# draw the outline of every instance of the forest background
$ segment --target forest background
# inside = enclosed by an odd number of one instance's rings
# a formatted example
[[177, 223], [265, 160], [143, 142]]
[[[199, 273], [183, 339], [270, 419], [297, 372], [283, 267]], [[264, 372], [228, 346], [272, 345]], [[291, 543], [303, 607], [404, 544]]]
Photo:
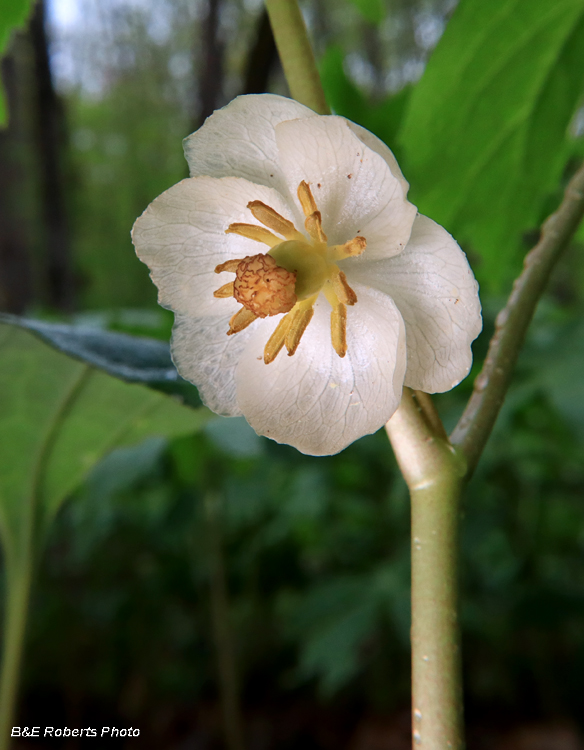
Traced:
[[[409, 497], [383, 433], [364, 438], [336, 457], [314, 459], [255, 435], [243, 420], [214, 419], [194, 434], [172, 439], [157, 437], [115, 451], [98, 463], [55, 518], [32, 599], [18, 723], [24, 725], [140, 727], [139, 747], [215, 749], [222, 741], [221, 707], [243, 731], [227, 743], [248, 748], [398, 750], [409, 746]], [[0, 132], [0, 308], [8, 313], [168, 340], [173, 316], [157, 306], [155, 289], [133, 251], [128, 230], [153, 198], [188, 174], [180, 142], [214, 110], [240, 93], [287, 92], [262, 4], [254, 0], [55, 0], [37, 3], [30, 24], [14, 36], [1, 66], [10, 124]], [[512, 26], [526, 12], [560, 28], [560, 12], [539, 1], [493, 1], [511, 29], [499, 48], [482, 49], [468, 0], [385, 0], [313, 0], [303, 6], [332, 109], [376, 132], [393, 149], [412, 187], [411, 200], [459, 238], [480, 282], [486, 329], [475, 345], [476, 359], [482, 360], [495, 318], [526, 253], [584, 153], [583, 15], [553, 54], [537, 22], [526, 39]], [[575, 750], [582, 747], [584, 676], [584, 233], [582, 229], [560, 263], [537, 313], [509, 396], [467, 495], [462, 526], [462, 620], [470, 748]], [[472, 387], [472, 377], [453, 392], [435, 399], [447, 428], [453, 426]], [[443, 32], [470, 38], [466, 61], [439, 56]], [[463, 164], [474, 144], [484, 144], [473, 173]], [[433, 91], [422, 116], [419, 90]], [[541, 72], [538, 86], [529, 87], [534, 67]], [[458, 70], [462, 84], [451, 93]], [[441, 137], [446, 149], [436, 160]]]

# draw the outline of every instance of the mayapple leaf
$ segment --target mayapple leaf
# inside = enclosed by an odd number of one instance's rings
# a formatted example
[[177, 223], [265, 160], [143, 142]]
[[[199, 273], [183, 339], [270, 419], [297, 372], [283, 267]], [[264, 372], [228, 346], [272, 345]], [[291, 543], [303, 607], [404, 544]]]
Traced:
[[481, 284], [499, 292], [519, 270], [526, 247], [522, 246], [522, 234], [539, 226], [547, 196], [558, 188], [567, 157], [567, 129], [582, 94], [584, 78], [584, 7], [580, 0], [491, 0], [487, 3], [461, 0], [411, 97], [399, 137], [406, 161], [402, 166], [412, 187], [410, 197], [422, 212], [445, 226], [461, 243], [481, 256], [475, 270]]
[[135, 443], [152, 436], [172, 437], [192, 433], [202, 428], [212, 415], [204, 406], [194, 409], [182, 405], [175, 399], [141, 385], [126, 383], [51, 348], [29, 330], [0, 322], [0, 459], [2, 466], [0, 477], [0, 530], [7, 557], [19, 559], [37, 551], [51, 521], [61, 504], [100, 459], [114, 448]]
[[140, 383], [168, 394], [178, 396], [187, 404], [194, 407], [200, 406], [202, 402], [195, 387], [183, 379], [178, 373], [171, 359], [168, 344], [154, 339], [110, 332], [88, 327], [53, 324], [41, 321], [0, 314], [0, 323], [4, 322], [24, 328], [34, 333], [53, 347], [91, 366], [130, 383]]
[[[9, 40], [13, 31], [23, 26], [29, 15], [32, 5], [32, 0], [0, 0], [0, 58], [4, 55]], [[0, 127], [6, 123], [6, 111], [3, 87], [0, 81]]]
[[377, 25], [383, 20], [385, 13], [383, 0], [351, 0], [352, 4], [356, 7], [364, 18], [371, 23]]

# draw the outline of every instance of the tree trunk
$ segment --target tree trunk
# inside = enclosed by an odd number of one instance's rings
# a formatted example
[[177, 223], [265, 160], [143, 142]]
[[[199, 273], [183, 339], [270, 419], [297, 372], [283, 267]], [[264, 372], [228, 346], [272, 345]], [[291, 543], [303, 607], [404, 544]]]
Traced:
[[44, 225], [44, 249], [47, 302], [49, 306], [62, 312], [71, 312], [75, 306], [75, 277], [72, 263], [70, 234], [66, 206], [64, 184], [64, 149], [66, 138], [65, 116], [62, 104], [55, 90], [51, 72], [46, 25], [46, 10], [44, 0], [39, 0], [31, 17], [30, 34], [34, 56], [37, 120], [36, 141], [39, 170], [42, 218]]

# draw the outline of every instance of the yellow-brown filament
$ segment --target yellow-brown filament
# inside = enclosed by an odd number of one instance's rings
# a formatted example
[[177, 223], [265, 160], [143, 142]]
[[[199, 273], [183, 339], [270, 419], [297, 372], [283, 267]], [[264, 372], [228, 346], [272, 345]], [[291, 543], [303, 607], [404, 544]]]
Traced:
[[303, 180], [298, 187], [297, 194], [303, 210], [305, 217], [308, 217], [312, 214], [318, 211], [317, 205], [307, 182]]
[[347, 351], [346, 332], [346, 305], [340, 302], [333, 308], [331, 315], [331, 338], [333, 347], [337, 353], [341, 358], [345, 356]]
[[289, 356], [293, 356], [297, 349], [303, 334], [313, 316], [314, 312], [313, 306], [311, 304], [310, 307], [301, 307], [291, 313], [292, 319], [287, 333], [285, 337], [285, 343], [287, 350]]
[[215, 298], [226, 298], [234, 296], [234, 282], [231, 282], [224, 285], [218, 289], [213, 293]]
[[367, 243], [365, 237], [357, 236], [351, 240], [350, 240], [340, 247], [341, 247], [346, 257], [352, 257], [360, 255], [365, 249]]
[[252, 312], [243, 306], [239, 311], [232, 316], [229, 322], [230, 328], [226, 335], [231, 335], [240, 332], [249, 326], [258, 317]]
[[294, 313], [290, 312], [283, 317], [269, 339], [264, 349], [264, 363], [267, 364], [271, 363], [276, 357], [281, 350], [285, 342], [286, 336], [290, 327]]
[[277, 213], [274, 209], [260, 201], [251, 201], [246, 205], [254, 217], [268, 228], [280, 234], [288, 240], [305, 240], [304, 236], [296, 230], [294, 224]]
[[339, 301], [343, 304], [353, 306], [357, 301], [357, 297], [354, 291], [348, 284], [345, 273], [336, 268], [332, 274], [330, 279], [332, 287]]
[[281, 243], [282, 239], [278, 237], [264, 227], [260, 227], [256, 225], [241, 223], [231, 223], [225, 233], [228, 234], [232, 233], [266, 244], [271, 248]]
[[322, 219], [320, 211], [315, 211], [305, 219], [305, 227], [311, 238], [317, 242], [323, 243], [327, 243], [327, 237], [322, 228]]
[[240, 264], [244, 259], [231, 259], [221, 264], [216, 266], [215, 273], [228, 272], [236, 272]]

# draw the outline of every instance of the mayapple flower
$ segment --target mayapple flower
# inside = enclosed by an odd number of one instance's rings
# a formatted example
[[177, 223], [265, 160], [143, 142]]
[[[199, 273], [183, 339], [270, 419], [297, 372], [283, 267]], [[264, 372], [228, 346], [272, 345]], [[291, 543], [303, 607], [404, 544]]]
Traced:
[[180, 375], [196, 385], [206, 405], [221, 416], [244, 416], [256, 432], [315, 456], [336, 453], [358, 438], [378, 430], [397, 410], [404, 385], [431, 393], [449, 390], [470, 372], [471, 344], [482, 328], [477, 285], [462, 249], [442, 227], [420, 214], [406, 198], [408, 186], [390, 149], [371, 133], [339, 116], [320, 116], [293, 100], [266, 94], [239, 97], [207, 119], [203, 126], [184, 141], [191, 176], [160, 195], [134, 224], [133, 239], [139, 258], [149, 266], [162, 304], [176, 313], [171, 352]]

